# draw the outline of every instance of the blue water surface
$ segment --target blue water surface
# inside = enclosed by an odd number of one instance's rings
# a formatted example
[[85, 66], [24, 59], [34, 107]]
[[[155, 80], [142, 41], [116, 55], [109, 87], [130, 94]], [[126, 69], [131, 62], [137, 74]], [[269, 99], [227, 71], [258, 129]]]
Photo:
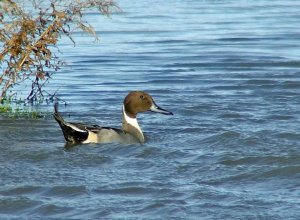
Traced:
[[[66, 149], [64, 139], [59, 127], [51, 116], [37, 120], [0, 118], [0, 166], [1, 185], [0, 194], [0, 218], [32, 219], [36, 218], [73, 219], [300, 219], [300, 147], [300, 57], [300, 1], [287, 0], [229, 1], [199, 1], [195, 0], [179, 1], [175, 0], [135, 1], [122, 0], [118, 2], [122, 11], [115, 13], [109, 18], [90, 12], [85, 17], [95, 28], [100, 38], [99, 42], [80, 32], [74, 33], [76, 47], [67, 39], [60, 39], [60, 56], [67, 64], [53, 78], [46, 88], [53, 92], [57, 91], [59, 97], [67, 102], [67, 106], [61, 105], [60, 110], [67, 120], [117, 127], [121, 127], [121, 110], [123, 99], [130, 90], [144, 90], [150, 93], [159, 105], [173, 112], [175, 116], [169, 116], [147, 113], [139, 115], [139, 122], [148, 139], [144, 145], [92, 144]], [[46, 105], [45, 110], [52, 111], [53, 105]]]

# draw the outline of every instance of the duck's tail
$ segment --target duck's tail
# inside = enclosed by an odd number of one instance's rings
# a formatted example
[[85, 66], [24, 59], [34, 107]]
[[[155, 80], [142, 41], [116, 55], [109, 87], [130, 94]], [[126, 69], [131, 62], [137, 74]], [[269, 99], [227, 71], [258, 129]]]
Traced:
[[62, 131], [66, 141], [68, 142], [75, 143], [79, 143], [83, 141], [87, 138], [88, 134], [89, 133], [85, 130], [81, 129], [78, 127], [73, 123], [66, 122], [58, 111], [58, 103], [55, 103], [54, 107], [54, 111], [53, 115], [55, 119], [58, 123], [61, 128]]
[[64, 119], [63, 118], [58, 111], [58, 103], [57, 101], [54, 105], [54, 113], [53, 115], [55, 119], [58, 123], [60, 126], [65, 123]]

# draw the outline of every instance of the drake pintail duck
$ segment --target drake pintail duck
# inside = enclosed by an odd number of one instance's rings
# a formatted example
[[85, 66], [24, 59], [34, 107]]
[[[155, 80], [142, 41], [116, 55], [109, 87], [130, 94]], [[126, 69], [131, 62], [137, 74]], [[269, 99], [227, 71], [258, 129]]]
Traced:
[[87, 124], [69, 122], [65, 121], [58, 111], [58, 104], [56, 103], [54, 107], [55, 110], [54, 115], [55, 120], [57, 121], [62, 130], [64, 136], [67, 143], [75, 144], [82, 143], [104, 143], [115, 142], [131, 144], [134, 143], [144, 143], [145, 139], [144, 135], [138, 123], [137, 118], [137, 114], [143, 112], [149, 111], [163, 114], [168, 115], [173, 115], [173, 113], [163, 109], [156, 105], [153, 99], [148, 93], [141, 91], [133, 91], [128, 94], [125, 98], [123, 103], [122, 122], [122, 129], [113, 128], [107, 127], [103, 127], [96, 125], [85, 125]]

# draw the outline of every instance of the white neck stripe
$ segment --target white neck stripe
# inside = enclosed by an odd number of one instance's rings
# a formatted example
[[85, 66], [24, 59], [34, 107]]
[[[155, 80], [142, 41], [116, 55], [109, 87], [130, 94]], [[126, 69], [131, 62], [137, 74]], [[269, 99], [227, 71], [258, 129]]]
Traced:
[[129, 124], [135, 128], [142, 134], [142, 131], [140, 127], [136, 118], [132, 118], [130, 117], [126, 114], [124, 104], [123, 107], [123, 112], [125, 121]]

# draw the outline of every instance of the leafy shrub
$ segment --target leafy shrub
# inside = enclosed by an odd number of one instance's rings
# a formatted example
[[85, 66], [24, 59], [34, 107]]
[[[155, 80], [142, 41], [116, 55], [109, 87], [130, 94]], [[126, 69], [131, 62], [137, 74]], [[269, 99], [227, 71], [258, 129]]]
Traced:
[[3, 0], [0, 3], [0, 49], [0, 63], [3, 71], [0, 75], [0, 103], [5, 99], [10, 89], [15, 85], [31, 81], [32, 85], [26, 101], [34, 102], [42, 98], [47, 94], [53, 97], [54, 94], [50, 94], [43, 90], [44, 85], [61, 66], [62, 62], [52, 49], [57, 48], [57, 41], [64, 35], [68, 37], [75, 44], [71, 34], [77, 29], [81, 29], [97, 38], [93, 27], [83, 20], [83, 15], [86, 10], [96, 9], [102, 14], [108, 16], [114, 11], [120, 10], [114, 1], [110, 0], [68, 0], [64, 1], [56, 0], [23, 0], [22, 5], [19, 1]]

